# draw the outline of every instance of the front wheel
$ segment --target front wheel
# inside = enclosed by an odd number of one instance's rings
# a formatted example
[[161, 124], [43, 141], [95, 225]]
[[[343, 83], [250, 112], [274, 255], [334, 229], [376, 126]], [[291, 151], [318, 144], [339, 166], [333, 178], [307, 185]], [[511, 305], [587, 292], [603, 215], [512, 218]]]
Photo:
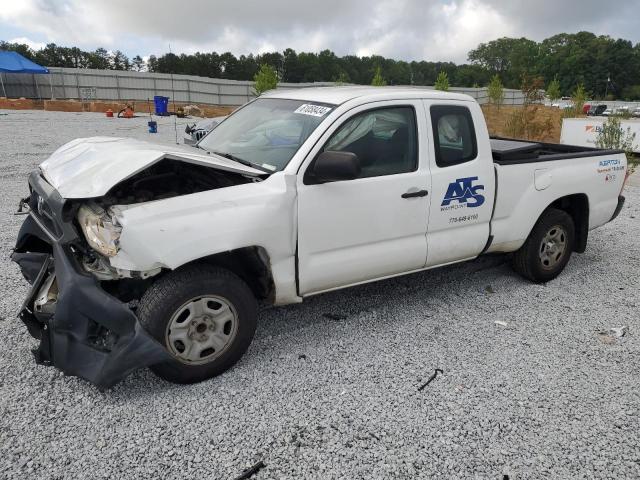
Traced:
[[188, 266], [170, 273], [161, 278], [150, 287], [141, 298], [138, 310], [138, 318], [143, 327], [166, 348], [173, 357], [172, 361], [150, 366], [151, 370], [160, 377], [173, 383], [196, 383], [220, 374], [233, 366], [246, 351], [255, 333], [257, 316], [257, 301], [246, 283], [230, 271], [210, 265], [201, 264]]
[[550, 281], [559, 275], [567, 264], [574, 248], [575, 236], [575, 229], [572, 217], [564, 211], [556, 209], [548, 209], [543, 213], [531, 232], [524, 245], [514, 253], [513, 262], [514, 270], [526, 278], [538, 283]]

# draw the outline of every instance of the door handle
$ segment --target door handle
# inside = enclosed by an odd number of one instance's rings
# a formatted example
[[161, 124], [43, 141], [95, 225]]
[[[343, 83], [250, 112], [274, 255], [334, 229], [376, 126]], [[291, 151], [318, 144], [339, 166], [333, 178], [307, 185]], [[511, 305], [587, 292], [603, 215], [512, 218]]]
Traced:
[[405, 198], [423, 197], [428, 195], [428, 191], [426, 190], [420, 190], [416, 191], [408, 192], [402, 194], [401, 197], [407, 199]]

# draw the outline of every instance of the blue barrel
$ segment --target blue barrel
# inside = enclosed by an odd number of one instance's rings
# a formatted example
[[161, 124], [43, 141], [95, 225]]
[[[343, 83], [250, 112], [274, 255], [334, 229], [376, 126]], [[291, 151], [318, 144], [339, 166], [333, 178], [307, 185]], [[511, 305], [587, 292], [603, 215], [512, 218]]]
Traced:
[[155, 121], [149, 121], [148, 124], [148, 129], [149, 133], [157, 133], [157, 122]]
[[155, 114], [159, 116], [168, 116], [168, 107], [169, 97], [161, 96], [154, 96]]

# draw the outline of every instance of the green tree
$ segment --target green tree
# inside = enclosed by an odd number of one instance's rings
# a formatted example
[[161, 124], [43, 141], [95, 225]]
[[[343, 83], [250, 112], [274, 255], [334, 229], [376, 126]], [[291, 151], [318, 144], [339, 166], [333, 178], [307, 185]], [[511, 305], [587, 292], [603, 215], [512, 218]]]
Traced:
[[147, 62], [148, 70], [151, 72], [159, 72], [158, 65], [158, 60], [156, 56], [151, 54]]
[[502, 83], [498, 74], [495, 74], [492, 78], [487, 88], [487, 92], [490, 102], [495, 105], [501, 105], [504, 100], [504, 88]]
[[[548, 38], [539, 43], [525, 38], [500, 38], [480, 45], [468, 53], [470, 64], [457, 65], [451, 62], [402, 61], [376, 55], [361, 57], [352, 54], [340, 57], [329, 50], [317, 52], [296, 52], [289, 48], [281, 52], [269, 52], [236, 56], [229, 52], [197, 52], [193, 54], [179, 54], [167, 53], [149, 59], [146, 66], [150, 72], [185, 74], [237, 80], [251, 80], [263, 64], [268, 64], [275, 70], [280, 81], [297, 82], [333, 81], [345, 73], [351, 83], [370, 84], [374, 73], [380, 68], [380, 76], [388, 84], [434, 85], [440, 72], [447, 73], [450, 86], [488, 85], [494, 75], [498, 74], [505, 88], [519, 88], [522, 75], [542, 76], [550, 92], [557, 79], [561, 93], [571, 92], [577, 83], [582, 83], [587, 91], [599, 97], [637, 99], [640, 74], [640, 42], [634, 45], [631, 41], [587, 32], [563, 33]], [[111, 53], [102, 48], [92, 51], [84, 51], [80, 48], [49, 44], [36, 51], [25, 45], [0, 40], [0, 50], [18, 51], [35, 62], [46, 66], [101, 69], [141, 69], [139, 59], [131, 62], [120, 52]]]
[[547, 97], [553, 102], [561, 98], [560, 83], [556, 75], [553, 80], [549, 83], [546, 91]]
[[115, 70], [128, 70], [130, 65], [128, 57], [122, 52], [117, 50], [111, 54], [111, 68]]
[[267, 61], [261, 56], [254, 57], [253, 53], [248, 55], [249, 56], [242, 55], [238, 57], [234, 72], [235, 78], [240, 79], [253, 78], [259, 71], [261, 65], [266, 64], [272, 67], [277, 74], [278, 70], [272, 63]]
[[297, 81], [304, 82], [310, 82], [319, 81], [323, 76], [320, 66], [318, 56], [314, 53], [301, 52], [298, 56], [298, 64], [300, 69], [301, 75], [300, 79]]
[[341, 86], [350, 82], [350, 80], [348, 74], [344, 71], [340, 71], [338, 75], [334, 80], [334, 81], [337, 86]]
[[640, 100], [640, 85], [636, 84], [637, 85], [631, 85], [625, 88], [622, 95], [625, 100], [630, 101], [636, 101]]
[[300, 82], [303, 75], [298, 58], [296, 51], [290, 48], [286, 48], [283, 53], [283, 69], [282, 80], [285, 82]]
[[450, 86], [449, 83], [449, 79], [447, 73], [444, 71], [440, 71], [435, 82], [434, 86], [436, 90], [447, 91], [448, 91]]
[[539, 48], [537, 42], [524, 38], [509, 38], [505, 37], [486, 43], [481, 43], [476, 49], [469, 51], [468, 58], [473, 64], [482, 66], [493, 74], [499, 74], [505, 85], [509, 88], [518, 88], [522, 75], [536, 73], [539, 54]]
[[492, 76], [488, 70], [479, 65], [464, 64], [457, 66], [453, 69], [452, 76], [450, 74], [451, 83], [455, 86], [466, 87], [478, 85], [487, 85], [490, 81]]
[[254, 92], [256, 96], [258, 96], [265, 92], [276, 88], [278, 81], [277, 73], [273, 67], [267, 64], [262, 64], [259, 71], [254, 75]]
[[374, 76], [371, 82], [372, 87], [373, 86], [383, 86], [387, 85], [387, 84], [385, 80], [382, 76], [381, 70], [380, 66], [377, 66]]
[[589, 32], [579, 32], [574, 34], [562, 33], [546, 39], [540, 43], [540, 58], [538, 64], [539, 72], [548, 79], [557, 75], [561, 85], [561, 91], [566, 92], [574, 88], [576, 81], [584, 84], [586, 90], [592, 92], [597, 96], [604, 97], [607, 92], [619, 97], [626, 86], [634, 83], [640, 73], [640, 61], [639, 48], [628, 41], [620, 39], [616, 40], [608, 36], [598, 36]]
[[89, 63], [88, 68], [97, 69], [111, 69], [109, 54], [105, 48], [99, 48], [94, 51], [89, 53], [88, 58]]
[[583, 83], [579, 83], [576, 87], [572, 95], [573, 105], [573, 109], [575, 114], [581, 114], [583, 110], [583, 107], [586, 101], [587, 94]]
[[221, 78], [236, 80], [247, 80], [238, 73], [242, 70], [239, 67], [239, 62], [237, 58], [230, 52], [226, 52], [220, 55]]
[[[246, 62], [255, 64], [254, 70], [248, 69], [253, 73], [248, 77], [252, 79], [253, 75], [258, 71], [260, 65], [266, 64], [270, 65], [275, 71], [279, 79], [282, 78], [283, 72], [283, 63], [284, 61], [283, 54], [279, 52], [266, 52], [256, 56], [251, 54], [244, 58]], [[242, 69], [243, 60], [239, 58], [240, 69]]]
[[321, 75], [318, 81], [331, 81], [339, 75], [339, 64], [336, 56], [332, 51], [325, 49], [318, 54], [318, 64], [320, 69]]
[[20, 53], [23, 56], [33, 61], [35, 61], [36, 56], [32, 49], [26, 44], [12, 43], [0, 40], [0, 50], [13, 51]]

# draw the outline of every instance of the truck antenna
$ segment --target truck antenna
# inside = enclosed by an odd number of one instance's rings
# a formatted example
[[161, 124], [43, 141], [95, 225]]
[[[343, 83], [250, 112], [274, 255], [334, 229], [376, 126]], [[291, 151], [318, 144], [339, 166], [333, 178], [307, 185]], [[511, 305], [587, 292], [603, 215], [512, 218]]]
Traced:
[[[177, 113], [175, 105], [175, 91], [174, 87], [173, 66], [170, 73], [171, 77], [171, 85], [172, 93], [173, 109], [174, 123], [175, 143], [178, 144], [177, 121]], [[171, 49], [170, 42], [169, 44], [169, 52], [170, 56], [172, 54]]]

